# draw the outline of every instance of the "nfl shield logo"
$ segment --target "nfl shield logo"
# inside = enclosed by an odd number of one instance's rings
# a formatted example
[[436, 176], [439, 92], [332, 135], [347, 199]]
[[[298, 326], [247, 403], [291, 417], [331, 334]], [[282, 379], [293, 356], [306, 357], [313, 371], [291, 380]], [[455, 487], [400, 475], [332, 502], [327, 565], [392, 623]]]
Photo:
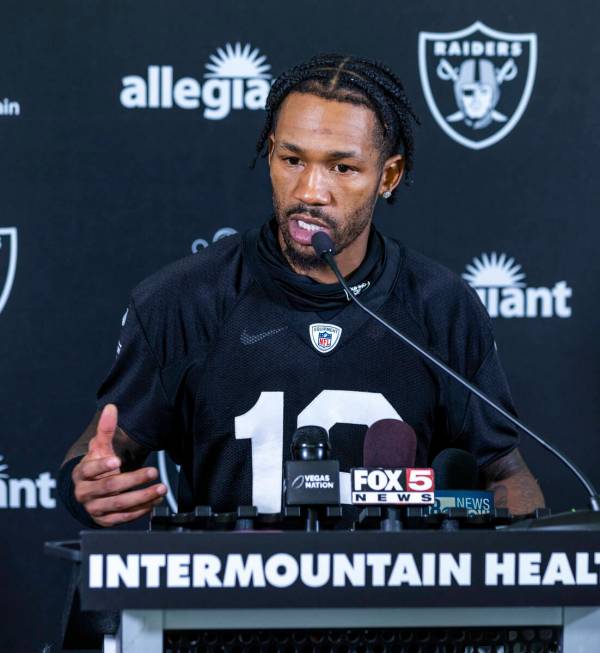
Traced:
[[319, 347], [321, 347], [324, 349], [329, 349], [331, 345], [332, 337], [332, 333], [328, 331], [318, 332]]
[[17, 230], [14, 226], [7, 228], [0, 228], [0, 313], [2, 313], [10, 295], [14, 280], [16, 270], [17, 258]]
[[340, 339], [342, 329], [336, 325], [319, 323], [310, 325], [309, 329], [311, 341], [316, 350], [322, 353], [327, 353], [332, 351], [337, 345]]
[[537, 36], [533, 33], [522, 34], [501, 32], [490, 28], [478, 21], [465, 29], [447, 33], [423, 32], [419, 33], [419, 72], [426, 101], [437, 123], [452, 139], [466, 147], [477, 150], [493, 145], [506, 136], [516, 125], [528, 104], [534, 84], [537, 64]]

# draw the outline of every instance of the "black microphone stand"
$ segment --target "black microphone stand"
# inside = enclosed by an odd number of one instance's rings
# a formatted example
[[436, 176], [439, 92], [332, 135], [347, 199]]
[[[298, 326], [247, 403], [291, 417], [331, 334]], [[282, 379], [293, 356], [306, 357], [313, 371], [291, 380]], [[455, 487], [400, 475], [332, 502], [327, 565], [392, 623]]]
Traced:
[[600, 530], [600, 497], [591, 482], [577, 466], [566, 458], [561, 452], [496, 403], [474, 385], [439, 359], [390, 324], [363, 304], [354, 294], [343, 277], [335, 261], [335, 245], [327, 233], [319, 231], [312, 236], [312, 245], [316, 252], [330, 267], [346, 292], [347, 296], [365, 312], [393, 333], [425, 358], [469, 390], [503, 416], [515, 426], [526, 433], [567, 466], [585, 488], [588, 494], [591, 510], [562, 513], [536, 520], [525, 520], [511, 528], [546, 528], [554, 530]]

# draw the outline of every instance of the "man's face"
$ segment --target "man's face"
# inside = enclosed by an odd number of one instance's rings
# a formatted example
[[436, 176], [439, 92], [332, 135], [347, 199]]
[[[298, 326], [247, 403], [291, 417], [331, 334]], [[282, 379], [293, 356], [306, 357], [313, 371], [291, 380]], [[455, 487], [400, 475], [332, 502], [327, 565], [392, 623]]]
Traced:
[[474, 82], [470, 84], [463, 84], [461, 87], [461, 94], [464, 110], [468, 117], [472, 119], [481, 119], [492, 109], [493, 95], [493, 88], [487, 84]]
[[368, 239], [368, 231], [381, 182], [383, 165], [380, 150], [376, 142], [376, 117], [369, 108], [351, 103], [328, 100], [309, 94], [291, 93], [285, 100], [280, 109], [275, 131], [271, 136], [269, 159], [274, 208], [284, 253], [294, 268], [309, 270], [321, 267], [324, 263], [316, 256], [310, 240], [316, 230], [326, 231], [335, 244], [337, 255], [346, 250], [349, 255]]

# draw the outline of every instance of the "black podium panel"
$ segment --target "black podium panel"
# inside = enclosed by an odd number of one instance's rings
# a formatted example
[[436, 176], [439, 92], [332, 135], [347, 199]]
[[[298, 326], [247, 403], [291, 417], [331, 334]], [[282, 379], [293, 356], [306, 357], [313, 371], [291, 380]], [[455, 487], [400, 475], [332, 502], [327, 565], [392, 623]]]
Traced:
[[187, 533], [83, 532], [81, 592], [83, 609], [301, 608], [410, 607], [469, 607], [526, 605], [541, 606], [590, 606], [599, 604], [598, 567], [600, 560], [600, 533], [483, 531], [475, 532], [445, 532], [409, 531], [397, 533], [371, 532], [250, 532], [246, 533], [192, 532]]

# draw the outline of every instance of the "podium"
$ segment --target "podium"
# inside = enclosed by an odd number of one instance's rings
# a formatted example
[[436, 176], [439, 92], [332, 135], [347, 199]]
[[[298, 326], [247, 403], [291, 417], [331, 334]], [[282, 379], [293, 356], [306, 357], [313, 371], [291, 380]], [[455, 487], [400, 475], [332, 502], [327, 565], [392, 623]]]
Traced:
[[[515, 651], [560, 651], [571, 653], [600, 651], [600, 533], [517, 531], [486, 531], [319, 532], [170, 532], [84, 531], [79, 543], [47, 543], [47, 549], [74, 561], [78, 578], [66, 626], [81, 633], [81, 614], [95, 622], [96, 632], [88, 635], [106, 653], [158, 653], [164, 650], [315, 651], [335, 650], [511, 653]], [[66, 632], [65, 641], [75, 648], [76, 638]]]

